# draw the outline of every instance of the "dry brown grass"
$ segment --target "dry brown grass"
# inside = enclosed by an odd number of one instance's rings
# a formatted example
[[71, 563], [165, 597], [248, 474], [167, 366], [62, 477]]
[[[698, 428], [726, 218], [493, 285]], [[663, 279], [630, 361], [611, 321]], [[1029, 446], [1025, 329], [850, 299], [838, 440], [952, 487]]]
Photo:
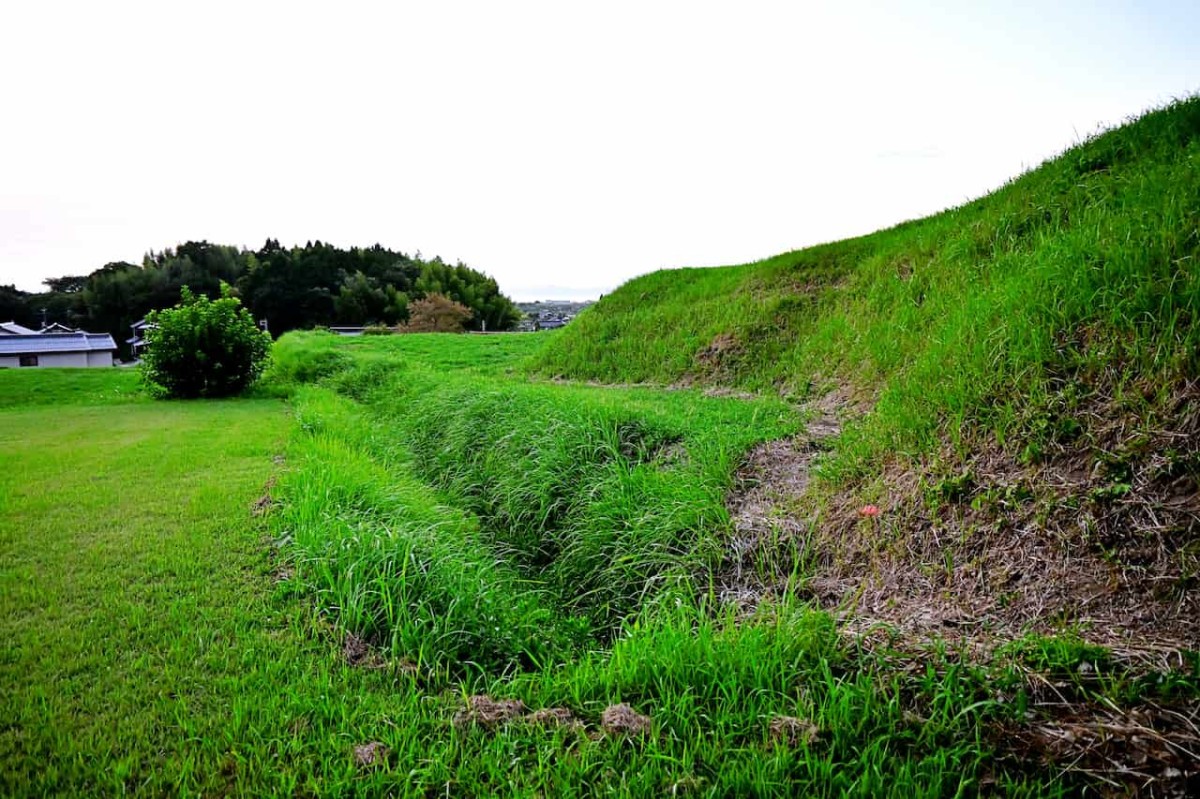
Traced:
[[[915, 674], [929, 667], [932, 643], [948, 643], [956, 656], [983, 663], [1005, 645], [1030, 634], [1070, 633], [1108, 650], [1111, 667], [1129, 673], [1189, 671], [1189, 653], [1200, 649], [1200, 487], [1200, 386], [1181, 384], [1155, 410], [1099, 390], [1075, 410], [1081, 429], [1072, 440], [1051, 445], [1036, 464], [982, 437], [962, 457], [949, 450], [916, 463], [895, 458], [873, 479], [825, 493], [811, 485], [812, 464], [839, 429], [838, 419], [847, 412], [846, 394], [824, 399], [805, 435], [761, 445], [748, 455], [727, 502], [734, 528], [717, 581], [721, 598], [747, 613], [770, 596], [796, 590], [839, 616], [843, 630], [866, 648], [889, 652]], [[998, 747], [1021, 759], [1038, 761], [1086, 776], [1103, 794], [1184, 796], [1200, 781], [1200, 703], [1188, 699], [1168, 705], [1145, 700], [1119, 707], [1097, 690], [1079, 697], [1064, 683], [1027, 668], [1026, 681], [1031, 704], [1025, 722], [995, 732]], [[867, 505], [877, 505], [879, 514], [863, 513]]]

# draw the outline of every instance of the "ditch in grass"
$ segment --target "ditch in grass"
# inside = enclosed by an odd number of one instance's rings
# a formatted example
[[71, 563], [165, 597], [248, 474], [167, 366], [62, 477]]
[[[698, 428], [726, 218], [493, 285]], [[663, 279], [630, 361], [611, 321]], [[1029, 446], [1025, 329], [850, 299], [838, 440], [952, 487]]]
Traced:
[[[1023, 726], [1028, 705], [1012, 675], [999, 691], [996, 679], [1009, 672], [947, 655], [899, 662], [890, 653], [863, 650], [837, 633], [830, 616], [783, 594], [748, 614], [721, 600], [703, 580], [724, 557], [721, 542], [730, 522], [724, 505], [737, 465], [755, 441], [791, 435], [803, 420], [781, 399], [710, 398], [699, 392], [532, 384], [507, 377], [504, 369], [445, 373], [404, 357], [402, 341], [363, 346], [292, 397], [299, 431], [291, 444], [276, 517], [299, 596], [316, 597], [316, 609], [433, 693], [454, 697], [462, 735], [489, 747], [546, 734], [531, 714], [571, 719], [548, 729], [570, 753], [613, 746], [601, 723], [605, 709], [622, 703], [650, 718], [650, 734], [626, 740], [639, 780], [622, 788], [637, 793], [700, 785], [705, 791], [770, 793], [800, 790], [935, 795], [1003, 786], [1004, 791], [1042, 795], [1078, 789], [1076, 777], [1045, 771], [1041, 760], [1000, 746], [1006, 731]], [[280, 342], [280, 360], [329, 359], [321, 350], [343, 346], [329, 337], [295, 336]], [[468, 722], [476, 702], [499, 703], [506, 721]], [[671, 763], [685, 757], [685, 770], [646, 771], [648, 762]], [[584, 768], [569, 779], [595, 779], [600, 772]]]

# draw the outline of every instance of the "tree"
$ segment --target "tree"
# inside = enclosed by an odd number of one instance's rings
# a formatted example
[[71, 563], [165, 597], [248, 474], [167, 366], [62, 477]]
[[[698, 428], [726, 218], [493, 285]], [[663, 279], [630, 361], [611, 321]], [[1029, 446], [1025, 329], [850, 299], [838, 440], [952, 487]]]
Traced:
[[57, 292], [66, 294], [77, 293], [81, 291], [85, 288], [88, 278], [85, 276], [64, 276], [56, 278], [48, 278], [42, 281], [52, 292]]
[[32, 295], [18, 289], [13, 285], [0, 285], [0, 322], [12, 321], [25, 326], [34, 327], [36, 323], [36, 317], [29, 303], [29, 299]]
[[522, 314], [512, 301], [501, 293], [495, 280], [461, 263], [451, 266], [436, 257], [432, 261], [422, 264], [420, 273], [414, 284], [414, 291], [424, 295], [441, 294], [466, 306], [472, 311], [472, 317], [467, 326], [471, 329], [496, 331], [512, 329]]
[[143, 377], [155, 393], [162, 397], [185, 398], [230, 396], [242, 392], [260, 375], [268, 359], [271, 343], [270, 335], [259, 328], [251, 315], [232, 294], [229, 284], [221, 284], [221, 298], [214, 300], [193, 293], [187, 286], [182, 287], [180, 303], [173, 308], [151, 312], [146, 320], [153, 325], [146, 333], [147, 348], [143, 357]]
[[238, 288], [237, 296], [256, 318], [269, 321], [271, 333], [277, 336], [294, 329], [327, 327], [332, 324], [396, 324], [407, 320], [409, 302], [436, 293], [467, 306], [474, 314], [465, 327], [493, 331], [510, 329], [521, 316], [509, 298], [500, 293], [495, 280], [463, 264], [450, 265], [438, 258], [428, 261], [377, 245], [344, 249], [314, 240], [301, 247], [284, 248], [277, 239], [268, 239], [258, 251], [200, 241], [187, 241], [172, 248], [147, 252], [140, 263], [112, 262], [84, 277], [68, 276], [46, 280], [49, 291], [37, 294], [0, 293], [0, 308], [11, 308], [0, 316], [31, 320], [22, 324], [35, 324], [43, 320], [112, 333], [125, 356], [129, 326], [152, 310], [170, 308], [179, 302], [181, 285], [213, 299], [220, 297], [222, 281]]
[[336, 318], [341, 324], [361, 325], [377, 323], [384, 320], [389, 298], [386, 292], [378, 286], [376, 281], [359, 270], [346, 277], [341, 286], [338, 295], [334, 299]]
[[459, 333], [464, 332], [465, 326], [473, 316], [471, 309], [460, 303], [454, 301], [441, 294], [433, 293], [409, 305], [409, 321], [401, 328], [402, 332], [448, 332]]

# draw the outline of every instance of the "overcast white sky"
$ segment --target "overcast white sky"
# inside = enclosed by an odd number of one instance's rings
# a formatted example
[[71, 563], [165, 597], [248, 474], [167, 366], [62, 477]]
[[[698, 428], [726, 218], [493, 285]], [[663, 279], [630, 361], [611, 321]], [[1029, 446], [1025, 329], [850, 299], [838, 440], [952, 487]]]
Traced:
[[0, 282], [36, 291], [45, 277], [82, 273], [195, 238], [258, 248], [269, 235], [289, 244], [318, 239], [344, 246], [373, 244], [461, 261], [493, 275], [515, 299], [596, 295], [635, 275], [663, 267], [738, 263], [883, 227], [975, 198], [1104, 125], [1200, 89], [1200, 2], [706, 3], [702, 2], [504, 3], [30, 2], [4, 3], [0, 20]]

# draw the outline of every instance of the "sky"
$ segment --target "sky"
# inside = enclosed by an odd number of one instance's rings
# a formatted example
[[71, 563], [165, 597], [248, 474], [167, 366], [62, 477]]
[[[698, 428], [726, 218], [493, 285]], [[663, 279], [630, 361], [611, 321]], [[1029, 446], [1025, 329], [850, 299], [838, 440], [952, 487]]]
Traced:
[[974, 199], [1100, 129], [1200, 89], [1200, 2], [653, 2], [254, 2], [7, 2], [0, 11], [0, 282], [35, 292], [46, 277], [79, 274], [194, 239], [257, 248], [270, 236], [288, 245], [316, 239], [341, 246], [373, 244], [465, 264], [491, 274], [514, 299], [594, 297], [639, 274], [662, 268], [740, 263], [885, 227]]

